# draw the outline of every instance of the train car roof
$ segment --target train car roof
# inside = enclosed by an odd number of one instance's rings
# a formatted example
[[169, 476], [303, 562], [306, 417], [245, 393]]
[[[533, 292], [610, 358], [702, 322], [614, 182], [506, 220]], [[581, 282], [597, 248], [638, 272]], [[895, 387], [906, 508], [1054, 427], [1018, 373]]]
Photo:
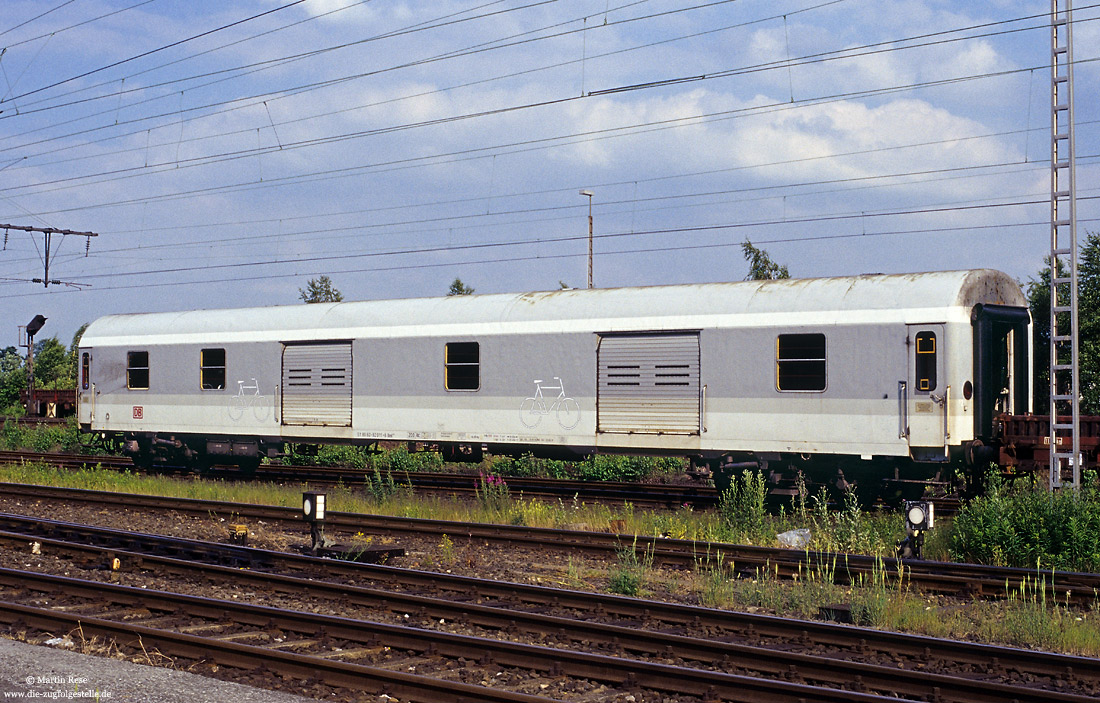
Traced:
[[112, 315], [98, 319], [85, 330], [81, 347], [199, 342], [289, 341], [378, 337], [586, 331], [608, 332], [642, 330], [703, 329], [717, 326], [800, 325], [821, 323], [821, 313], [837, 313], [833, 323], [876, 320], [919, 323], [969, 320], [970, 311], [979, 303], [1027, 307], [1027, 301], [1018, 283], [1005, 273], [988, 269], [904, 274], [875, 274], [845, 277], [551, 291], [293, 305], [271, 307]]

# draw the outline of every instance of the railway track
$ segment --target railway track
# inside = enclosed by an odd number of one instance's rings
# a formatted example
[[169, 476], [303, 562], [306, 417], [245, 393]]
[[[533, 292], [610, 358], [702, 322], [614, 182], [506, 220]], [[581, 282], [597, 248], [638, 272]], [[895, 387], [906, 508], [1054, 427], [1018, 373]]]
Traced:
[[[403, 650], [419, 670], [451, 672], [453, 667], [435, 660], [475, 662], [478, 678], [504, 667], [666, 695], [683, 693], [704, 700], [866, 700], [1003, 701], [1080, 701], [1100, 692], [1100, 671], [1087, 659], [723, 611], [322, 559], [221, 545], [216, 547], [238, 553], [235, 564], [261, 565], [274, 572], [294, 571], [294, 576], [188, 561], [160, 554], [197, 555], [209, 561], [212, 544], [0, 514], [0, 547], [25, 551], [28, 539], [35, 539], [37, 555], [57, 555], [74, 564], [98, 566], [118, 559], [112, 578], [135, 578], [148, 573], [237, 589], [264, 589], [281, 597], [305, 598], [314, 608], [319, 600], [353, 609], [340, 617], [322, 616], [177, 594], [0, 569], [0, 621], [58, 627], [74, 621], [57, 618], [56, 610], [80, 615], [81, 628], [116, 638], [141, 637], [144, 643], [163, 641], [167, 651], [195, 660], [197, 642], [162, 632], [167, 626], [184, 635], [201, 632], [219, 642], [273, 645], [280, 653], [267, 667], [293, 676], [304, 664], [281, 659], [287, 649], [325, 659], [352, 657], [353, 671], [339, 670], [340, 678], [356, 672], [370, 678], [379, 662], [392, 671], [403, 661], [380, 651]], [[263, 652], [209, 647], [212, 657], [228, 657], [229, 666], [253, 665]], [[410, 700], [448, 700], [438, 686], [402, 690]], [[445, 621], [493, 633], [490, 638], [439, 631]], [[334, 654], [332, 640], [354, 655]], [[119, 618], [134, 628], [128, 634], [119, 630]], [[187, 626], [173, 625], [181, 613], [187, 614]], [[126, 544], [136, 551], [120, 551], [116, 544]], [[504, 642], [526, 636], [528, 643]]]
[[[608, 503], [630, 503], [638, 507], [656, 509], [674, 509], [688, 505], [699, 509], [718, 505], [718, 494], [714, 486], [682, 484], [646, 484], [604, 481], [595, 482], [524, 477], [506, 477], [506, 483], [513, 494], [531, 498], [574, 500]], [[307, 482], [315, 486], [353, 486], [363, 484], [371, 476], [362, 469], [341, 467], [291, 466], [264, 464], [247, 478], [276, 482]], [[478, 487], [478, 475], [434, 472], [397, 471], [386, 474], [397, 483], [410, 485], [417, 490], [474, 498]], [[128, 458], [112, 456], [85, 456], [57, 453], [0, 452], [0, 463], [40, 462], [72, 469], [100, 467], [118, 470], [133, 470], [134, 466]], [[951, 515], [958, 511], [961, 502], [955, 498], [936, 498], [936, 510], [938, 515]], [[243, 478], [238, 468], [213, 467], [207, 475], [217, 478]]]
[[[764, 573], [774, 577], [797, 578], [809, 573], [829, 574], [837, 583], [871, 583], [876, 578], [891, 580], [902, 579], [923, 591], [970, 597], [1004, 597], [1025, 584], [1028, 590], [1044, 589], [1059, 602], [1084, 606], [1093, 604], [1100, 587], [1100, 574], [1061, 572], [917, 560], [885, 560], [875, 557], [627, 535], [494, 524], [480, 524], [329, 511], [325, 526], [330, 534], [378, 534], [460, 538], [528, 547], [559, 553], [569, 551], [614, 559], [626, 549], [657, 565], [688, 569], [704, 565], [731, 569], [748, 578]], [[36, 485], [0, 484], [0, 496], [29, 500], [78, 501], [120, 509], [170, 510], [195, 515], [219, 515], [243, 518], [301, 522], [300, 512], [295, 508], [57, 488]]]
[[0, 426], [9, 423], [26, 426], [50, 425], [61, 426], [68, 424], [75, 421], [72, 417], [52, 417], [22, 416], [0, 415]]
[[[550, 499], [580, 500], [588, 502], [628, 503], [647, 508], [674, 508], [686, 505], [697, 507], [712, 507], [719, 501], [714, 487], [702, 485], [646, 484], [628, 482], [597, 482], [517, 477], [507, 477], [509, 491], [517, 495]], [[258, 480], [276, 482], [306, 482], [316, 486], [344, 485], [349, 486], [362, 485], [373, 475], [363, 469], [344, 467], [328, 467], [263, 464], [245, 477], [236, 467], [212, 467], [205, 475], [215, 478]], [[445, 493], [471, 498], [475, 496], [479, 477], [475, 474], [464, 474], [433, 472], [394, 471], [386, 473], [386, 478], [401, 484], [411, 485], [418, 491]], [[40, 462], [65, 468], [76, 469], [98, 466], [118, 470], [135, 470], [130, 458], [105, 455], [83, 456], [59, 453], [0, 452], [0, 463]]]

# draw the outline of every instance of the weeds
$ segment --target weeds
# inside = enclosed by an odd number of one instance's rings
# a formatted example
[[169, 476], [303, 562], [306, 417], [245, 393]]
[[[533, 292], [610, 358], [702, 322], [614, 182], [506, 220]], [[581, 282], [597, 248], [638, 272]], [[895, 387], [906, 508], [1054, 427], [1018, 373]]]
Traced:
[[400, 492], [405, 491], [411, 496], [413, 492], [412, 484], [399, 484], [394, 481], [391, 470], [387, 470], [384, 478], [378, 466], [374, 466], [372, 474], [368, 474], [365, 479], [365, 486], [369, 495], [373, 497], [375, 501], [382, 503], [396, 495]]
[[359, 561], [366, 552], [372, 547], [374, 539], [373, 535], [369, 536], [360, 531], [352, 536], [351, 540], [352, 544], [341, 553], [338, 558], [348, 561]]
[[763, 475], [758, 471], [745, 470], [738, 479], [735, 475], [730, 487], [720, 498], [719, 510], [726, 525], [737, 540], [749, 543], [759, 543], [763, 540], [767, 517], [766, 504], [767, 488]]
[[639, 595], [645, 577], [652, 567], [654, 555], [652, 547], [643, 550], [640, 558], [637, 547], [637, 536], [630, 546], [621, 545], [617, 550], [617, 564], [609, 573], [609, 579], [608, 588], [609, 592], [633, 597]]
[[457, 560], [457, 556], [455, 546], [453, 541], [448, 535], [443, 534], [438, 548], [440, 556], [440, 560], [442, 564], [450, 566], [454, 565]]
[[508, 508], [511, 502], [510, 492], [507, 483], [498, 475], [480, 473], [476, 490], [477, 499], [482, 508], [489, 511], [502, 512]]

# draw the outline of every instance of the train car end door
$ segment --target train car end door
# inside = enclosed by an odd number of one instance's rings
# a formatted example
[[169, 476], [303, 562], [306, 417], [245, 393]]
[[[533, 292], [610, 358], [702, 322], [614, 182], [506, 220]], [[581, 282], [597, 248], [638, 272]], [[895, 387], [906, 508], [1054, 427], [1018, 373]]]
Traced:
[[95, 385], [92, 381], [92, 349], [86, 347], [79, 350], [78, 387], [76, 398], [78, 424], [89, 425], [95, 420], [95, 396], [96, 392]]
[[950, 387], [947, 382], [947, 359], [943, 324], [907, 325], [907, 382], [902, 385], [904, 409], [903, 426], [913, 458], [924, 461], [944, 461], [948, 458], [949, 434], [949, 401]]

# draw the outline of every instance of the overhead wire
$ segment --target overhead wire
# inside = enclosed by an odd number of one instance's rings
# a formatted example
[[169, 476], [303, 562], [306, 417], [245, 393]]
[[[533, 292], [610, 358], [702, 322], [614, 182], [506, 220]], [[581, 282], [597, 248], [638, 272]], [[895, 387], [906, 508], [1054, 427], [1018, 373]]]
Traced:
[[[586, 241], [589, 235], [562, 235], [514, 241], [484, 242], [400, 248], [382, 252], [338, 253], [261, 261], [222, 263], [143, 270], [85, 274], [81, 277], [86, 279], [149, 276], [233, 268], [248, 268], [403, 255], [420, 255], [445, 252], [495, 249], [518, 246]], [[1049, 205], [1049, 198], [1013, 202], [919, 208], [906, 208], [877, 211], [865, 211], [794, 218], [772, 219], [748, 222], [722, 223], [596, 234], [593, 238], [601, 241], [631, 237], [692, 233], [721, 230], [732, 230], [765, 226], [789, 225], [840, 221], [845, 220], [980, 211], [1002, 208], [1042, 205]], [[1078, 200], [1097, 200], [1100, 196], [1083, 196]]]
[[[499, 4], [506, 0], [493, 0], [483, 4], [368, 37], [323, 48], [273, 58], [166, 80], [137, 88], [123, 89], [86, 98], [24, 111], [26, 115], [103, 100], [119, 98], [126, 95], [232, 73], [239, 73], [236, 78], [272, 68], [280, 68], [290, 63], [343, 49], [423, 31], [442, 28], [463, 22], [495, 16], [552, 3], [557, 0], [540, 0], [524, 5], [467, 18], [459, 17], [469, 12]], [[359, 2], [270, 30], [259, 33], [127, 75], [126, 79], [133, 78], [225, 49], [229, 48], [333, 14], [370, 1], [359, 0]], [[113, 79], [29, 103], [36, 104], [114, 84], [119, 80]], [[166, 94], [149, 99], [127, 104], [127, 108], [165, 98]], [[650, 0], [636, 0], [619, 7], [626, 7]], [[210, 83], [197, 86], [188, 86], [193, 90], [215, 84]], [[105, 113], [94, 113], [80, 118], [86, 119]], [[722, 0], [726, 2], [733, 2], [738, 0]]]
[[12, 48], [65, 32], [72, 29], [87, 25], [106, 18], [123, 13], [128, 11], [158, 1], [156, 0], [142, 0], [130, 6], [114, 10], [86, 20], [53, 30], [50, 32], [15, 42], [8, 43], [3, 47], [6, 49]]
[[[502, 46], [486, 47], [482, 44], [476, 45], [477, 49], [446, 52], [428, 58], [405, 62], [380, 69], [300, 84], [295, 86], [269, 90], [244, 96], [240, 96], [188, 108], [184, 110], [175, 110], [142, 117], [122, 122], [122, 126], [167, 117], [175, 117], [185, 112], [194, 113], [224, 105], [230, 105], [244, 101], [251, 101], [244, 105], [239, 105], [199, 116], [201, 118], [215, 116], [258, 105], [264, 100], [285, 99], [318, 89], [346, 83], [352, 81], [370, 77], [397, 70], [425, 65], [439, 61], [462, 57], [499, 48], [509, 48], [525, 43], [564, 36], [562, 33], [545, 37], [540, 37]], [[48, 142], [58, 138], [69, 138], [119, 126], [117, 123], [87, 129], [33, 142], [28, 142], [11, 147], [4, 147], [1, 151], [22, 148]], [[63, 122], [37, 128], [5, 137], [0, 137], [0, 142], [18, 136], [35, 133], [58, 126], [84, 120], [110, 113], [117, 112], [114, 108]], [[738, 1], [740, 0], [719, 0], [697, 6], [687, 7], [661, 13], [657, 16], [664, 16], [668, 14], [685, 12], [704, 7]], [[652, 18], [652, 15], [620, 21], [606, 26]], [[110, 136], [108, 139], [115, 139], [133, 135], [140, 132], [129, 132]], [[380, 39], [394, 35], [407, 33], [407, 30], [398, 30], [385, 35], [380, 35]], [[214, 84], [209, 83], [198, 86], [191, 86], [189, 90], [196, 90]], [[829, 0], [825, 4], [832, 4], [846, 0]], [[544, 4], [544, 2], [557, 0], [541, 0], [532, 5]], [[150, 100], [158, 100], [169, 96], [159, 96]], [[631, 2], [623, 7], [638, 4], [637, 2]], [[372, 37], [362, 41], [372, 41]], [[529, 6], [521, 6], [521, 10]], [[427, 27], [423, 29], [430, 29], [435, 27]], [[580, 20], [569, 20], [573, 22]]]
[[[6, 99], [9, 102], [43, 92], [51, 89], [149, 56], [243, 24], [278, 12], [305, 2], [307, 0], [293, 0], [282, 5], [233, 22], [228, 23], [129, 57], [40, 87]], [[6, 101], [0, 100], [0, 106]]]
[[[233, 283], [307, 277], [321, 275], [333, 275], [442, 268], [452, 268], [475, 265], [509, 264], [536, 261], [586, 257], [587, 253], [578, 252], [509, 257], [476, 260], [402, 264], [398, 265], [334, 270], [330, 269], [279, 273], [266, 272], [262, 275], [250, 276], [236, 275], [230, 278], [150, 282], [90, 288], [87, 292], [100, 292], [195, 285], [207, 285], [221, 283]], [[1049, 225], [1046, 221], [912, 230], [815, 235], [796, 238], [789, 237], [758, 239], [756, 244], [763, 245], [809, 241], [824, 241], [887, 236], [905, 234], [953, 232], [1014, 227]], [[600, 257], [651, 253], [661, 253], [730, 248], [740, 248], [741, 241], [638, 248], [625, 250], [601, 250]], [[19, 293], [8, 295], [0, 295], [0, 299], [4, 299], [42, 295], [41, 290], [34, 293]], [[1081, 218], [1078, 222], [1087, 223], [1100, 222], [1100, 218]]]
[[[621, 186], [633, 183], [648, 183], [764, 168], [795, 165], [854, 156], [865, 156], [903, 149], [910, 149], [1017, 135], [1033, 132], [1046, 132], [1046, 126], [1025, 129], [1009, 130], [968, 135], [953, 135], [947, 138], [904, 143], [850, 151], [739, 165], [699, 171], [693, 171], [619, 181], [607, 181], [587, 185], [600, 188]], [[208, 223], [195, 223], [158, 227], [143, 227], [139, 230], [115, 229], [116, 234], [132, 233], [136, 231], [149, 232], [212, 227], [253, 225], [284, 221], [364, 214], [424, 207], [450, 206], [482, 200], [479, 196], [363, 208], [297, 215], [284, 215], [276, 217]], [[571, 192], [577, 189], [575, 185], [562, 188], [541, 189], [510, 193], [494, 193], [494, 199], [503, 199], [546, 195], [559, 192]], [[1077, 121], [1078, 126], [1100, 124], [1100, 120]]]
[[[351, 225], [217, 238], [193, 239], [183, 242], [143, 244], [142, 251], [165, 249], [209, 248], [216, 245], [235, 246], [246, 243], [321, 234], [329, 235], [340, 232], [372, 230], [419, 225], [434, 225], [517, 215], [574, 212], [583, 205], [547, 205], [543, 206], [447, 215], [372, 223], [358, 223]], [[605, 200], [601, 201], [601, 214], [614, 214], [616, 205], [637, 205], [641, 203], [655, 203], [751, 193], [765, 193], [765, 198], [775, 198], [771, 191], [827, 185], [849, 184], [941, 174], [954, 174], [950, 177], [974, 177], [973, 171], [1016, 166], [1028, 166], [1020, 171], [1041, 171], [1050, 168], [1044, 164], [1028, 165], [1018, 161], [989, 164], [806, 181], [751, 186], [710, 191]], [[113, 234], [191, 229], [202, 227], [239, 227], [302, 219], [316, 220], [320, 217], [408, 209], [408, 206], [392, 206], [330, 215], [307, 215], [233, 222], [114, 231]], [[948, 178], [937, 178], [876, 185], [870, 187], [897, 187], [923, 183], [939, 182]], [[418, 206], [432, 207], [478, 202], [485, 198], [468, 198]], [[97, 249], [100, 256], [133, 251], [132, 247]], [[794, 193], [800, 197], [835, 192], [828, 190]], [[1096, 159], [1097, 155], [1081, 155], [1078, 160], [1084, 162]], [[550, 221], [557, 218], [519, 221], [525, 224]], [[995, 171], [981, 176], [1003, 176], [1007, 171]], [[643, 212], [666, 208], [646, 208]], [[509, 198], [509, 194], [501, 194], [499, 198]], [[519, 223], [497, 223], [493, 226]], [[685, 206], [672, 205], [673, 210]], [[697, 206], [712, 206], [709, 202]], [[851, 192], [856, 189], [846, 189], [842, 192]]]
[[76, 1], [77, 0], [64, 0], [61, 4], [57, 5], [6, 30], [0, 31], [0, 36], [2, 36], [19, 29], [58, 10]]
[[[378, 130], [370, 130], [340, 135], [331, 135], [289, 144], [279, 144], [278, 148], [268, 147], [258, 147], [239, 150], [235, 152], [225, 152], [217, 154], [195, 157], [189, 161], [202, 165], [206, 159], [215, 164], [231, 157], [248, 158], [278, 150], [325, 144], [349, 138], [358, 138], [364, 136], [371, 136], [396, 130], [443, 124], [451, 121], [470, 119], [511, 111], [562, 103], [579, 99], [576, 95], [566, 98], [525, 104], [492, 110], [425, 121], [418, 123], [393, 126]], [[718, 72], [707, 76], [676, 79], [674, 80], [696, 80], [725, 77], [759, 71], [770, 70], [786, 66], [786, 62], [777, 62], [755, 66]], [[639, 84], [604, 91], [595, 91], [588, 95], [598, 95], [657, 87], [668, 85], [668, 80]], [[794, 60], [798, 66], [804, 61], [820, 61], [825, 54], [831, 54], [836, 52], [825, 52]], [[124, 171], [135, 172], [152, 173], [150, 165], [139, 167], [132, 167]], [[827, 58], [853, 58], [865, 55], [865, 53], [847, 53], [842, 56], [833, 56]], [[73, 177], [67, 180], [77, 180], [81, 178], [90, 178], [121, 172], [115, 171], [104, 174], [94, 174], [93, 176]], [[181, 166], [190, 167], [190, 163], [181, 164], [177, 161], [164, 164], [177, 168]], [[926, 46], [926, 44], [918, 44], [889, 50], [898, 50]], [[1022, 29], [1004, 30], [1000, 33], [1010, 31], [1024, 31], [1043, 27], [1031, 27]], [[981, 76], [986, 77], [1001, 75], [1009, 75], [1005, 71]], [[944, 43], [960, 39], [953, 38], [948, 40], [940, 40], [935, 43]], [[1018, 69], [1016, 72], [1035, 70], [1033, 68]], [[1088, 59], [1079, 61], [1079, 63], [1088, 63]], [[844, 49], [843, 52], [852, 52], [852, 49]], [[12, 148], [0, 149], [1, 153]], [[916, 87], [923, 84], [912, 84]]]
[[[1029, 19], [1033, 19], [1036, 15], [1032, 15], [1021, 18], [1015, 18], [998, 22], [990, 23], [984, 23], [968, 27], [960, 28], [924, 35], [918, 35], [914, 37], [892, 40], [888, 42], [878, 42], [869, 46], [871, 47], [902, 42], [912, 41], [916, 39], [925, 38], [964, 31], [968, 31], [975, 28], [981, 28], [1003, 23], [1009, 23]], [[735, 69], [731, 69], [722, 73], [725, 75], [718, 75], [713, 77], [726, 77], [726, 75], [734, 75], [734, 71], [738, 75], [761, 70], [769, 70], [776, 67], [776, 63], [789, 68], [789, 62], [771, 62], [751, 67], [746, 67]], [[701, 34], [710, 33], [735, 27], [740, 27], [755, 23], [772, 20], [776, 19], [780, 15], [773, 16], [736, 24], [714, 30], [707, 30], [707, 32], [695, 33], [685, 36], [688, 38], [698, 36]], [[838, 58], [854, 58], [856, 55], [849, 53], [859, 48], [867, 48], [865, 47], [850, 47], [848, 48], [811, 56], [814, 62], [822, 60], [829, 54], [844, 53], [847, 55]], [[618, 50], [602, 55], [603, 56], [634, 50], [637, 48], [644, 48], [671, 41], [677, 41], [686, 37], [677, 37], [671, 40], [663, 40], [659, 42], [651, 42], [640, 47], [634, 47]], [[961, 39], [974, 38], [978, 38], [1019, 31], [1025, 31], [1031, 29], [1043, 28], [1043, 26], [1011, 30], [1006, 30], [976, 37], [967, 37]], [[148, 119], [156, 119], [160, 117], [176, 116], [178, 114], [182, 114], [182, 111], [171, 111], [173, 112], [163, 113], [153, 116], [148, 116], [140, 118], [136, 121], [144, 121]], [[405, 67], [405, 65], [400, 65], [395, 67], [365, 74], [338, 79], [333, 79], [338, 82], [352, 78], [364, 77], [368, 75], [375, 75], [386, 70], [393, 70], [393, 68], [398, 68]], [[238, 98], [235, 100], [261, 100], [266, 97], [272, 97], [273, 93], [267, 92], [242, 98]], [[798, 12], [803, 12], [821, 8], [828, 5], [834, 4], [841, 0], [830, 0], [830, 1], [799, 10]], [[200, 111], [221, 104], [226, 104], [225, 101], [217, 103], [209, 104], [186, 109], [189, 112]], [[888, 49], [886, 50], [900, 50], [906, 48], [917, 48], [924, 46], [932, 45], [936, 43], [944, 43], [958, 39], [953, 39], [940, 42]], [[40, 141], [18, 145], [14, 147], [6, 147], [0, 150], [0, 152], [11, 149], [16, 149], [39, 144], [44, 142]], [[624, 87], [608, 89], [608, 92], [614, 92], [635, 89], [635, 90], [642, 86], [624, 86]], [[299, 86], [288, 90], [286, 95], [281, 97], [292, 97], [299, 94], [298, 90], [303, 88], [303, 86]], [[115, 139], [133, 135], [139, 132], [129, 132], [108, 137], [107, 139]], [[202, 118], [224, 114], [225, 111], [218, 111], [213, 113], [202, 115], [195, 119]], [[230, 108], [229, 111], [246, 108], [260, 103], [254, 102], [246, 105]], [[692, 77], [688, 78], [670, 79], [674, 81], [695, 80], [699, 80], [699, 77]], [[660, 85], [665, 85], [669, 81], [661, 81], [645, 87], [656, 87]], [[78, 136], [89, 132], [86, 130], [81, 132], [66, 135], [67, 137]], [[107, 126], [95, 128], [89, 131], [98, 131], [108, 128]], [[203, 136], [196, 139], [215, 138], [220, 135], [214, 135], [210, 137]], [[325, 81], [315, 85], [327, 85], [332, 81]], [[246, 132], [252, 130], [240, 130], [228, 134]], [[679, 12], [695, 8], [682, 8], [675, 11]], [[296, 122], [311, 118], [307, 117], [292, 121]], [[708, 6], [719, 3], [709, 3], [704, 6]], [[45, 153], [54, 153], [58, 150], [53, 150]], [[308, 84], [304, 89], [312, 89]], [[723, 2], [729, 2], [734, 0], [723, 0]], [[800, 61], [806, 61], [804, 56]], [[345, 109], [338, 112], [345, 112], [348, 110]], [[108, 126], [113, 127], [117, 126], [117, 124]], [[565, 62], [566, 65], [573, 62]], [[439, 91], [431, 91], [432, 94]], [[479, 80], [477, 83], [484, 82]], [[1078, 20], [1079, 23], [1084, 20]]]
[[[639, 89], [645, 84], [639, 84], [636, 86], [625, 86], [623, 90], [634, 90]], [[694, 80], [694, 77], [682, 77], [681, 80]], [[1020, 69], [1023, 70], [1032, 70], [1030, 69]], [[1002, 74], [994, 74], [997, 75], [1004, 75]], [[1036, 201], [1039, 202], [1045, 202], [1043, 201]], [[240, 158], [244, 158], [243, 156]], [[1092, 59], [1090, 60], [1096, 60]]]
[[[504, 146], [481, 147], [428, 156], [410, 157], [371, 164], [325, 170], [266, 180], [259, 186], [268, 188], [340, 173], [357, 172], [400, 164], [435, 163], [439, 159], [461, 154], [484, 153], [509, 147], [539, 145], [544, 149], [547, 144], [564, 140], [598, 136], [605, 138], [725, 120], [774, 111], [783, 111], [808, 106], [911, 91], [918, 88], [931, 88], [1030, 72], [1035, 67], [1025, 67], [968, 76], [916, 82], [902, 85], [832, 94], [793, 101], [778, 101], [767, 104], [653, 121], [631, 125], [515, 142]], [[165, 170], [175, 171], [313, 145], [328, 144], [429, 126], [435, 126], [471, 119], [566, 103], [583, 99], [580, 95], [448, 117], [285, 143], [280, 148], [268, 146], [187, 159], [151, 167], [132, 167], [90, 176], [76, 176], [0, 188], [0, 192], [52, 193], [70, 189], [146, 176]], [[87, 204], [78, 209], [87, 209], [143, 202], [157, 202], [215, 192], [237, 192], [257, 186], [253, 180], [234, 184], [195, 189], [169, 195], [151, 196], [107, 203]], [[1099, 57], [1077, 60], [1078, 65], [1100, 61]]]

